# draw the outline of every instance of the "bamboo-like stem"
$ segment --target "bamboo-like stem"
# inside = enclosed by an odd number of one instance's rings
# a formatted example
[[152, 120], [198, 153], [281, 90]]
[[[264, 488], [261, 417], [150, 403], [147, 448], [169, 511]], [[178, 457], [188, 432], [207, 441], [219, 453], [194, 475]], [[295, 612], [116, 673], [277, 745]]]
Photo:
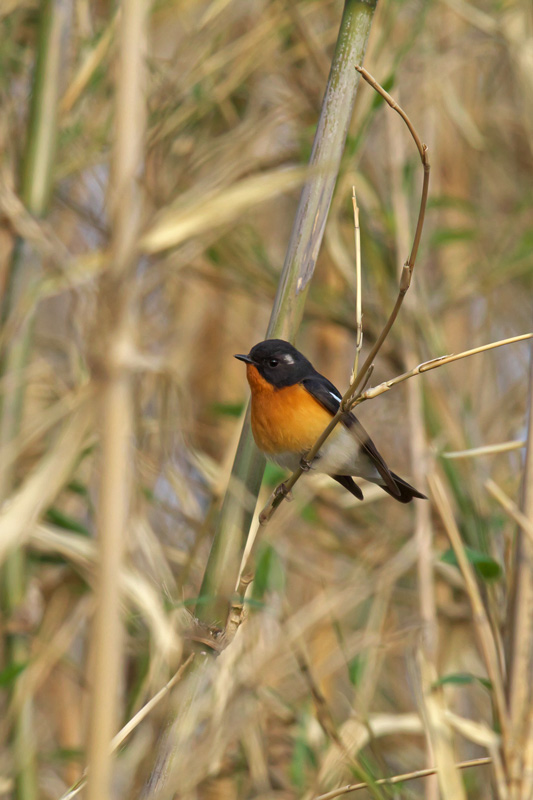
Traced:
[[[346, 0], [338, 38], [315, 137], [310, 162], [311, 172], [303, 188], [267, 332], [267, 338], [278, 337], [294, 339], [302, 317], [306, 295], [314, 270], [341, 160], [359, 81], [352, 65], [363, 61], [376, 1]], [[225, 498], [219, 518], [201, 590], [202, 604], [196, 608], [197, 617], [207, 622], [226, 622], [228, 603], [235, 589], [242, 555], [251, 523], [264, 469], [264, 459], [253, 442], [247, 415], [245, 421]], [[242, 497], [249, 501], [244, 507]]]
[[[64, 3], [59, 0], [46, 0], [42, 5], [40, 20], [39, 43], [36, 64], [26, 152], [22, 169], [22, 199], [28, 210], [35, 216], [41, 216], [46, 213], [51, 192], [51, 179], [57, 135], [57, 110], [61, 69], [65, 46], [65, 31], [68, 17]], [[10, 376], [10, 389], [3, 394], [0, 424], [0, 446], [4, 446], [17, 435], [21, 422], [23, 402], [23, 373], [28, 360], [32, 331], [32, 319], [27, 319], [17, 328], [17, 335], [9, 341], [9, 350], [7, 354], [2, 353], [2, 374]], [[5, 294], [2, 300], [1, 315], [3, 325], [34, 278], [35, 264], [29, 265], [23, 259], [23, 244], [19, 239], [15, 245]], [[5, 465], [0, 458], [0, 498], [4, 500], [12, 487], [12, 463]]]
[[[66, 5], [62, 0], [46, 0], [42, 3], [39, 24], [39, 39], [35, 69], [26, 150], [22, 167], [21, 197], [28, 210], [37, 217], [46, 214], [52, 189], [52, 171], [55, 155], [57, 132], [57, 111], [60, 82], [60, 72], [65, 50], [66, 29], [69, 15]], [[19, 326], [16, 334], [9, 342], [9, 348], [2, 356], [1, 372], [9, 378], [9, 386], [3, 394], [0, 419], [0, 451], [4, 450], [17, 436], [21, 425], [24, 401], [24, 373], [28, 362], [33, 332], [33, 314]], [[34, 800], [38, 797], [37, 768], [34, 740], [33, 714], [31, 697], [23, 697], [14, 726], [14, 770], [16, 777], [15, 793], [17, 800]], [[15, 244], [1, 308], [1, 318], [4, 325], [21, 298], [35, 279], [35, 265], [26, 260], [23, 242], [19, 238]], [[26, 589], [25, 553], [19, 547], [10, 554], [4, 567], [3, 602], [8, 618], [23, 600]], [[7, 642], [9, 658], [14, 663], [25, 663], [29, 657], [26, 637], [13, 634]], [[14, 480], [14, 462], [0, 459], [0, 503], [6, 500], [13, 488]]]
[[509, 690], [508, 694], [510, 725], [511, 730], [509, 775], [511, 800], [527, 797], [524, 791], [531, 782], [531, 777], [524, 774], [524, 756], [526, 752], [530, 763], [533, 758], [533, 746], [531, 742], [533, 731], [528, 725], [530, 708], [532, 700], [531, 685], [531, 672], [533, 657], [532, 639], [533, 621], [533, 543], [528, 536], [530, 526], [533, 522], [533, 346], [530, 361], [529, 394], [529, 414], [525, 460], [522, 488], [521, 511], [529, 525], [519, 527], [515, 553], [515, 570], [516, 578], [511, 606], [509, 661]]
[[[395, 785], [410, 780], [422, 778], [437, 774], [437, 767], [418, 770], [387, 778], [383, 778], [375, 780], [372, 785]], [[359, 783], [344, 786], [321, 795], [317, 796], [312, 800], [331, 800], [342, 795], [368, 788], [369, 784], [365, 783]], [[491, 765], [492, 761], [492, 757], [484, 757], [461, 762], [455, 764], [456, 769], [466, 769], [481, 766]]]
[[95, 338], [94, 373], [100, 393], [101, 423], [101, 459], [97, 521], [99, 552], [97, 599], [92, 638], [91, 710], [89, 722], [88, 745], [89, 773], [87, 787], [87, 800], [99, 800], [109, 797], [112, 762], [110, 744], [116, 724], [122, 661], [122, 628], [120, 614], [120, 587], [117, 578], [120, 570], [131, 496], [131, 481], [133, 414], [130, 368], [130, 354], [134, 348], [135, 313], [131, 287], [141, 219], [142, 196], [137, 182], [142, 163], [145, 119], [144, 83], [145, 61], [144, 53], [147, 6], [146, 0], [123, 0], [117, 79], [116, 126], [110, 192], [110, 205], [113, 225], [112, 258], [108, 271], [102, 278], [99, 299], [100, 316]]
[[57, 136], [57, 113], [61, 83], [60, 78], [66, 43], [66, 27], [69, 20], [69, 12], [63, 0], [44, 0], [41, 11], [39, 48], [36, 66], [27, 150], [24, 161], [21, 194], [23, 201], [31, 213], [37, 216], [43, 215], [47, 211], [52, 190], [52, 171], [55, 159]]

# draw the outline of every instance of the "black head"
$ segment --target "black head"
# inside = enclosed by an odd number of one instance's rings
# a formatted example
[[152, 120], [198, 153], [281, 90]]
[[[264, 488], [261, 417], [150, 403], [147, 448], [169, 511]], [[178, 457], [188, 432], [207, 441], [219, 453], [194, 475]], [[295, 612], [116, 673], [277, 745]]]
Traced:
[[314, 373], [314, 369], [308, 360], [290, 343], [280, 339], [270, 339], [259, 343], [253, 347], [248, 355], [235, 354], [236, 358], [256, 367], [261, 376], [277, 388], [294, 385], [310, 374]]

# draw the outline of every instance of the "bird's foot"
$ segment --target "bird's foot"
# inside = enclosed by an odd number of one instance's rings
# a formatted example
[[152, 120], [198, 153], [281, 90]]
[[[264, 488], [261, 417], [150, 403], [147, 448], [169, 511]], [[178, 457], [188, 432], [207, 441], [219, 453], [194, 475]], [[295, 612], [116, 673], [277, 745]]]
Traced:
[[274, 491], [274, 496], [276, 497], [280, 496], [284, 498], [289, 502], [293, 501], [293, 496], [291, 490], [287, 488], [286, 483], [280, 483]]
[[299, 463], [300, 469], [304, 472], [311, 470], [312, 466], [312, 462], [307, 460], [306, 456], [302, 456]]

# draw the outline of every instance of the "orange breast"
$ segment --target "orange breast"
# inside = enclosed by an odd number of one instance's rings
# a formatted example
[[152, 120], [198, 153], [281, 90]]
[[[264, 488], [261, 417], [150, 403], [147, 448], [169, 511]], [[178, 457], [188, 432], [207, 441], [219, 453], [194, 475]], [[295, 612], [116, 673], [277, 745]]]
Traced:
[[331, 414], [319, 403], [299, 384], [277, 389], [262, 377], [253, 365], [247, 364], [247, 376], [252, 394], [252, 405], [251, 418], [253, 435], [257, 445], [263, 451], [268, 453], [291, 452], [303, 453], [311, 447], [327, 425], [331, 419]]

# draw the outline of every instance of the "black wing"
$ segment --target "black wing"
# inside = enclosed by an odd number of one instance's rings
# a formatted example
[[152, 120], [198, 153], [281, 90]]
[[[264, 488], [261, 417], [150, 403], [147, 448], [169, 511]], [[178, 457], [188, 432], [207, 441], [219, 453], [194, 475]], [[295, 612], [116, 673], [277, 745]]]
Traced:
[[342, 397], [336, 387], [326, 378], [318, 373], [315, 374], [302, 380], [301, 384], [323, 407], [333, 415], [338, 411]]
[[[396, 497], [400, 496], [401, 492], [384, 460], [366, 431], [353, 413], [347, 412], [342, 419], [342, 423], [351, 431], [363, 450], [370, 458], [375, 465], [379, 473], [385, 482], [390, 494]], [[302, 380], [301, 384], [323, 407], [333, 415], [338, 411], [342, 397], [334, 385], [326, 378], [319, 373], [315, 374]]]

